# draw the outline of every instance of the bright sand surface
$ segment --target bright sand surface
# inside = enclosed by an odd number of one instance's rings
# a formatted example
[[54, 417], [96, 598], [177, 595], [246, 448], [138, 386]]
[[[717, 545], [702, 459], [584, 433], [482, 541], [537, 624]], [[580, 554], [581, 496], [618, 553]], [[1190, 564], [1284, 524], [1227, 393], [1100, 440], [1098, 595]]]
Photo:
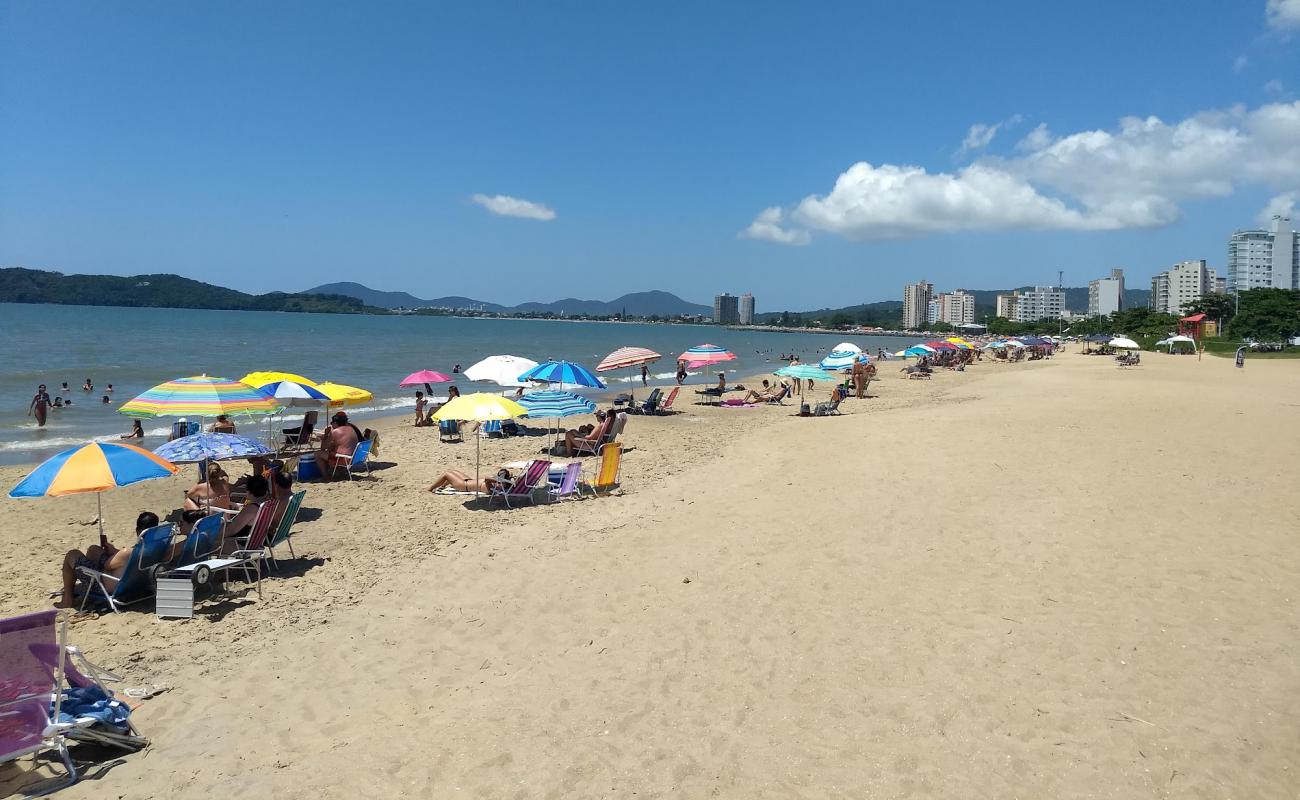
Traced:
[[[907, 381], [891, 370], [839, 418], [799, 419], [790, 407], [726, 410], [680, 403], [683, 415], [629, 420], [622, 495], [531, 509], [484, 512], [421, 490], [443, 466], [473, 467], [474, 445], [438, 445], [436, 429], [390, 429], [373, 480], [310, 486], [294, 544], [300, 557], [264, 583], [264, 598], [242, 595], [189, 622], [159, 621], [148, 610], [78, 622], [71, 636], [95, 661], [124, 673], [128, 685], [167, 683], [173, 690], [142, 704], [135, 718], [154, 744], [62, 797], [738, 797], [1294, 797], [1300, 782], [1300, 661], [1297, 657], [1300, 507], [1296, 492], [1300, 363], [1253, 361], [1240, 371], [1227, 359], [1147, 355], [1138, 369], [1068, 352], [1048, 361], [939, 372], [931, 382]], [[0, 614], [41, 608], [63, 550], [95, 540], [93, 497], [1, 502]], [[174, 509], [185, 483], [178, 477], [105, 494], [113, 539], [123, 541], [138, 509]], [[484, 441], [485, 464], [530, 457], [540, 440]]]

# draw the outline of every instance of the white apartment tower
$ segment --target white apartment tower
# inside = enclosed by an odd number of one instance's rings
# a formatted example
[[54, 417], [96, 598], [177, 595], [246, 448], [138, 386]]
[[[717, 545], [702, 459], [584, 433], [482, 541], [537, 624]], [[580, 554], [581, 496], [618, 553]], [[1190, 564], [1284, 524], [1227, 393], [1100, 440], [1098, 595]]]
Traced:
[[1186, 309], [1206, 294], [1214, 293], [1217, 283], [1214, 270], [1207, 269], [1205, 260], [1182, 261], [1152, 278], [1150, 308], [1159, 313], [1182, 315]]
[[739, 299], [739, 308], [738, 315], [740, 325], [750, 325], [754, 323], [755, 305], [754, 295], [748, 292], [741, 295]]
[[928, 314], [930, 302], [933, 294], [933, 285], [923, 280], [904, 288], [902, 327], [907, 329], [922, 327], [928, 323]]
[[1012, 294], [1001, 294], [996, 296], [996, 307], [995, 316], [1008, 320], [1014, 320], [1017, 318], [1018, 302], [1019, 298], [1017, 293], [1013, 292]]
[[1021, 322], [1035, 322], [1042, 319], [1060, 319], [1065, 309], [1064, 293], [1059, 287], [1047, 286], [1037, 286], [1032, 290], [1017, 293], [1014, 321]]
[[1237, 230], [1229, 238], [1226, 289], [1232, 291], [1256, 288], [1300, 288], [1300, 239], [1289, 217], [1273, 216], [1269, 230]]
[[927, 307], [927, 312], [926, 319], [928, 323], [936, 323], [941, 321], [941, 312], [944, 299], [947, 294], [941, 293], [930, 298]]
[[1089, 281], [1089, 297], [1088, 316], [1108, 316], [1123, 309], [1123, 300], [1125, 291], [1123, 269], [1112, 269], [1109, 277]]
[[957, 290], [950, 293], [940, 295], [939, 321], [956, 326], [974, 323], [975, 313], [975, 296], [963, 290]]

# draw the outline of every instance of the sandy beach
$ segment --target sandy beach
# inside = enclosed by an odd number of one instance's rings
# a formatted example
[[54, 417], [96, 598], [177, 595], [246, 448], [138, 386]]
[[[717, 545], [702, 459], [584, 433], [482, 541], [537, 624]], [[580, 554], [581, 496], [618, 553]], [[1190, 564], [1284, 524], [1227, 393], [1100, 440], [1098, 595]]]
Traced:
[[[621, 494], [517, 510], [471, 510], [464, 499], [422, 491], [446, 467], [474, 470], [474, 444], [438, 444], [437, 430], [387, 422], [373, 479], [309, 486], [290, 559], [254, 593], [206, 606], [194, 621], [159, 621], [150, 608], [77, 622], [70, 636], [94, 661], [124, 675], [127, 686], [166, 685], [171, 690], [141, 704], [134, 719], [153, 744], [65, 790], [64, 797], [572, 797], [1295, 797], [1300, 783], [1300, 608], [1300, 500], [1296, 493], [1298, 363], [1145, 355], [1139, 369], [1069, 351], [1045, 362], [988, 364], [911, 382], [885, 364], [868, 400], [846, 400], [843, 417], [799, 419], [796, 406], [732, 409], [695, 406], [683, 391], [677, 416], [629, 419]], [[89, 496], [0, 502], [0, 615], [45, 607], [63, 551], [94, 542], [95, 500]], [[174, 477], [104, 494], [110, 539], [126, 542], [137, 511], [171, 512], [195, 474], [190, 466]], [[536, 456], [541, 439], [484, 440], [485, 466]], [[0, 797], [23, 779], [13, 767], [0, 765]], [[0, 482], [10, 488], [26, 470], [2, 468]]]

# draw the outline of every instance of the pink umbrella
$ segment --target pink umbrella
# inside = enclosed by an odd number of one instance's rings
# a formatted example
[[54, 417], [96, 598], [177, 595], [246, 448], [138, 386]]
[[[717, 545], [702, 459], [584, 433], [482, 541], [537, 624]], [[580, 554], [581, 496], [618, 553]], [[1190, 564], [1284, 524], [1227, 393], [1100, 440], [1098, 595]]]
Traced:
[[420, 370], [409, 375], [399, 383], [399, 387], [408, 387], [434, 383], [447, 382], [454, 380], [452, 377], [436, 371], [428, 370]]
[[688, 349], [678, 356], [678, 360], [686, 362], [687, 367], [694, 368], [710, 365], [730, 360], [734, 360], [736, 356], [723, 348], [712, 344], [702, 344]]

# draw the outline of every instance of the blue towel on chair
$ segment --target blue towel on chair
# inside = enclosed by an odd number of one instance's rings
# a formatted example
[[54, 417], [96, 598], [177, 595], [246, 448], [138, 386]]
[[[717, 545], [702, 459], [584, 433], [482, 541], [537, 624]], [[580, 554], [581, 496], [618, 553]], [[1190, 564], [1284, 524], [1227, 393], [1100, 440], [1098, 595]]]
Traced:
[[[130, 714], [130, 708], [114, 698], [98, 686], [69, 688], [64, 690], [58, 722], [70, 724], [81, 718], [92, 718], [104, 725], [123, 731]], [[49, 713], [53, 714], [53, 702]]]

